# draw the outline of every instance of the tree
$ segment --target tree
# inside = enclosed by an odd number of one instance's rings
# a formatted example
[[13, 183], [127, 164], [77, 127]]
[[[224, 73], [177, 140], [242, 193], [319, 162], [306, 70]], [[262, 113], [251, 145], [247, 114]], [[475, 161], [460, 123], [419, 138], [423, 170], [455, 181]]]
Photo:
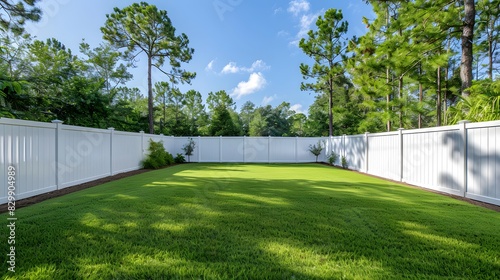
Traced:
[[315, 157], [316, 162], [318, 162], [318, 158], [321, 153], [323, 149], [324, 144], [320, 139], [317, 144], [313, 145], [309, 145], [309, 150]]
[[[500, 62], [498, 61], [499, 53], [497, 50], [500, 43], [500, 0], [479, 0], [477, 6], [479, 14], [478, 12], [477, 32], [475, 34], [477, 38], [477, 54], [484, 54], [487, 59], [487, 77], [491, 80], [493, 80], [494, 65]], [[479, 59], [476, 63], [480, 63]]]
[[240, 134], [240, 131], [234, 122], [234, 117], [233, 119], [232, 113], [235, 109], [235, 103], [233, 99], [223, 90], [214, 93], [210, 92], [207, 99], [208, 107], [210, 110], [210, 119], [209, 134], [213, 136], [236, 136]]
[[311, 90], [318, 93], [327, 92], [329, 96], [329, 135], [333, 136], [333, 118], [332, 109], [333, 105], [334, 85], [339, 77], [343, 72], [342, 62], [346, 44], [343, 40], [343, 35], [347, 32], [348, 24], [346, 21], [342, 21], [343, 17], [341, 10], [330, 9], [325, 12], [324, 18], [320, 16], [316, 23], [318, 30], [315, 31], [311, 30], [308, 33], [308, 39], [301, 39], [299, 46], [305, 54], [314, 59], [314, 63], [313, 68], [305, 64], [300, 64], [300, 69], [304, 79], [311, 78], [317, 80], [313, 83], [302, 83], [301, 90]]
[[91, 49], [89, 44], [82, 42], [80, 45], [80, 52], [86, 56], [85, 62], [89, 65], [88, 73], [90, 76], [102, 79], [104, 94], [110, 95], [112, 100], [116, 94], [116, 89], [120, 86], [131, 80], [133, 76], [128, 71], [129, 64], [126, 65], [122, 63], [118, 64], [122, 55], [113, 48], [110, 44], [102, 44], [98, 47]]
[[11, 31], [15, 34], [20, 34], [24, 32], [24, 25], [27, 20], [36, 22], [40, 20], [42, 11], [34, 5], [40, 0], [23, 0], [16, 3], [12, 0], [0, 0], [0, 27], [4, 32]]
[[246, 101], [241, 108], [240, 112], [240, 116], [242, 124], [243, 135], [249, 136], [250, 128], [250, 124], [252, 121], [254, 115], [255, 109], [255, 104], [250, 101]]
[[249, 125], [249, 135], [252, 136], [266, 136], [268, 131], [268, 124], [266, 120], [262, 115], [262, 110], [258, 110], [262, 108], [257, 108], [259, 109], [255, 110], [254, 115], [252, 118], [252, 120]]
[[200, 92], [194, 90], [190, 90], [185, 94], [183, 111], [187, 119], [188, 131], [188, 135], [193, 136], [199, 135], [199, 128], [202, 124], [206, 117], [205, 107], [202, 101], [202, 97]]
[[189, 138], [188, 143], [185, 144], [182, 149], [183, 149], [184, 153], [188, 156], [188, 162], [190, 162], [190, 156], [193, 155], [194, 150], [196, 146], [196, 145], [193, 139], [191, 138]]
[[209, 110], [212, 111], [216, 108], [219, 107], [223, 107], [230, 110], [235, 110], [235, 103], [233, 99], [223, 90], [222, 90], [215, 92], [216, 93], [210, 92], [208, 95], [207, 102]]
[[209, 129], [210, 135], [215, 136], [238, 136], [239, 132], [232, 119], [231, 114], [228, 109], [222, 106], [218, 106], [212, 111], [212, 115]]
[[464, 97], [468, 96], [470, 93], [468, 89], [472, 86], [473, 74], [472, 76], [473, 62], [473, 49], [474, 29], [476, 12], [475, 7], [475, 0], [464, 0], [464, 11], [463, 24], [461, 45], [462, 49], [461, 62], [461, 72], [462, 88], [461, 90]]
[[[195, 78], [195, 73], [188, 72], [181, 69], [181, 63], [190, 61], [195, 50], [188, 47], [189, 42], [188, 37], [184, 34], [176, 36], [175, 31], [167, 12], [145, 2], [133, 4], [120, 10], [119, 8], [115, 8], [113, 13], [106, 15], [107, 19], [105, 25], [101, 30], [104, 39], [111, 43], [116, 49], [126, 48], [126, 55], [132, 59], [143, 53], [147, 56], [148, 82], [148, 106], [149, 132], [154, 133], [152, 68], [154, 67], [172, 80], [190, 83], [191, 79]], [[172, 69], [168, 72], [161, 69], [167, 59]]]

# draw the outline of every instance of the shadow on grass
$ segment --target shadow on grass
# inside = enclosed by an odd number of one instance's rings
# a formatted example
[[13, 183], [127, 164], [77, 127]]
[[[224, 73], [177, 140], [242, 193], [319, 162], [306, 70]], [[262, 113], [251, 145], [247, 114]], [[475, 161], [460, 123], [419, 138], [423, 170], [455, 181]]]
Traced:
[[[338, 179], [260, 179], [238, 176], [247, 169], [242, 165], [229, 165], [225, 167], [205, 165], [191, 165], [134, 177], [131, 184], [117, 182], [23, 209], [19, 211], [17, 274], [23, 277], [62, 279], [262, 279], [409, 278], [444, 278], [448, 277], [481, 278], [494, 278], [500, 274], [500, 262], [498, 256], [500, 245], [500, 215], [445, 197], [373, 179], [341, 181], [345, 177], [341, 170], [333, 171]], [[301, 165], [294, 167], [319, 169], [323, 172], [332, 170], [314, 165]], [[294, 169], [289, 177], [306, 177], [298, 169]], [[258, 167], [273, 172], [267, 165]], [[5, 244], [1, 244], [1, 250], [6, 250]], [[6, 271], [5, 261], [1, 271]]]

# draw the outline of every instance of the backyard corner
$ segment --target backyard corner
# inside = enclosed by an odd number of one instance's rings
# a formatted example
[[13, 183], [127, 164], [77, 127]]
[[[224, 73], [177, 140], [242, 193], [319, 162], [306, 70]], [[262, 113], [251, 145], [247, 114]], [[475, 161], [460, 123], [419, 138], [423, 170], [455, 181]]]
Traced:
[[[131, 278], [174, 279], [334, 279], [466, 278], [495, 279], [500, 275], [500, 216], [495, 212], [444, 196], [416, 189], [353, 172], [318, 164], [184, 164], [125, 178], [17, 210], [17, 264], [16, 277], [40, 279], [127, 279]], [[1, 271], [8, 271], [4, 262]]]

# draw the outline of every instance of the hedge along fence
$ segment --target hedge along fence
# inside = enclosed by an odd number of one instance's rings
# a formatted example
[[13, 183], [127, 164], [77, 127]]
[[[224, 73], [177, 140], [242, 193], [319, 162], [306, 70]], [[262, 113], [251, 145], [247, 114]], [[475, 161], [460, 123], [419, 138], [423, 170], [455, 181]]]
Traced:
[[[500, 205], [500, 121], [481, 123], [463, 123], [453, 126], [415, 130], [401, 130], [394, 132], [346, 136], [305, 138], [299, 137], [193, 137], [195, 148], [190, 158], [191, 162], [285, 163], [314, 162], [316, 157], [309, 152], [309, 146], [322, 141], [325, 147], [318, 160], [325, 162], [332, 151], [339, 155], [336, 165], [340, 165], [343, 156], [350, 169], [390, 179]], [[183, 153], [182, 149], [190, 137], [175, 137], [116, 131], [112, 129], [96, 129], [65, 125], [61, 122], [45, 123], [0, 118], [0, 176], [7, 178], [9, 165], [16, 167], [16, 200], [63, 188], [124, 172], [140, 169], [140, 163], [145, 157], [150, 139], [157, 142], [162, 141], [167, 151], [172, 154]], [[0, 181], [0, 204], [7, 201], [7, 179]]]

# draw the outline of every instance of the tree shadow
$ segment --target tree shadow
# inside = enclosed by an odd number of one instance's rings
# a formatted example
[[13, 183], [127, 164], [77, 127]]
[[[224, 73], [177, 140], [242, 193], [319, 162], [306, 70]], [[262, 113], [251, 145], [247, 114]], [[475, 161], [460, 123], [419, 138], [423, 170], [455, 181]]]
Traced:
[[[20, 213], [18, 275], [47, 275], [54, 279], [77, 279], [97, 275], [102, 279], [303, 279], [435, 277], [470, 277], [500, 275], [500, 263], [492, 257], [492, 252], [498, 252], [500, 236], [500, 217], [484, 210], [480, 211], [467, 204], [434, 194], [363, 176], [346, 182], [336, 178], [310, 179], [264, 179], [236, 177], [239, 173], [228, 171], [229, 175], [221, 173], [202, 179], [180, 171], [163, 182], [147, 182], [135, 188], [124, 188], [117, 194], [114, 189], [101, 188], [84, 191], [67, 199], [61, 198], [30, 207]], [[451, 215], [450, 211], [467, 213], [472, 212], [474, 219], [467, 215]], [[234, 165], [236, 170], [240, 171], [241, 165]], [[196, 168], [206, 169], [205, 163]]]
[[[458, 135], [449, 133], [443, 135], [443, 144], [451, 144], [450, 159], [455, 161], [462, 160], [465, 156], [467, 160], [467, 172], [466, 176], [467, 180], [466, 184], [467, 186], [466, 194], [473, 198], [489, 202], [488, 197], [500, 201], [500, 154], [495, 146], [490, 140], [496, 138], [489, 135], [491, 128], [481, 128], [476, 130], [472, 129], [468, 129], [468, 134], [466, 156], [464, 153], [465, 140], [462, 134]], [[462, 190], [465, 183], [463, 178], [457, 178], [452, 174], [445, 173], [440, 175], [439, 181]]]

